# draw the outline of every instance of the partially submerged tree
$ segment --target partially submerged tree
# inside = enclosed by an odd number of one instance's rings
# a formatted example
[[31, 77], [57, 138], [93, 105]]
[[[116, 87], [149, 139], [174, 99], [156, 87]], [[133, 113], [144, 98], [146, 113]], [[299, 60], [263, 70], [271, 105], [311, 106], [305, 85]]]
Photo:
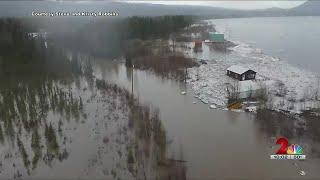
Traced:
[[266, 109], [267, 107], [267, 103], [269, 99], [269, 95], [268, 90], [266, 84], [265, 84], [261, 82], [260, 84], [259, 82], [259, 90], [257, 90], [256, 95], [257, 100], [259, 101], [259, 105], [260, 105], [259, 109]]
[[227, 84], [226, 90], [227, 92], [228, 104], [230, 104], [236, 102], [240, 99], [240, 93], [239, 84], [238, 82], [234, 82], [231, 86], [231, 84]]

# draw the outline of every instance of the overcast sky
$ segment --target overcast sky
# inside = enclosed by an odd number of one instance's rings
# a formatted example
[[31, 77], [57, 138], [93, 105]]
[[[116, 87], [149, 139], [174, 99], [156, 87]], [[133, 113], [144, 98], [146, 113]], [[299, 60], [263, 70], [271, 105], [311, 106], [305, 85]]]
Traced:
[[150, 3], [155, 4], [176, 5], [196, 5], [207, 6], [220, 7], [236, 9], [262, 9], [274, 7], [283, 8], [291, 8], [300, 5], [306, 1], [301, 0], [299, 1], [279, 1], [281, 0], [275, 1], [260, 1], [256, 0], [246, 1], [233, 0], [221, 1], [174, 1], [170, 0], [164, 1], [155, 1], [151, 0], [147, 1], [137, 1], [132, 0], [126, 2], [135, 3]]

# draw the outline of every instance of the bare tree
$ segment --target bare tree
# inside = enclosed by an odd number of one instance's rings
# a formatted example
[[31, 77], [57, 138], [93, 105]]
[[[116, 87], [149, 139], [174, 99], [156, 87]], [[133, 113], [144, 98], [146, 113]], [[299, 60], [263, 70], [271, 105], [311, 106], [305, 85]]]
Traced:
[[289, 94], [288, 103], [289, 101], [288, 108], [290, 110], [294, 109], [294, 104], [296, 101], [296, 93], [292, 92]]
[[315, 94], [315, 100], [318, 101], [320, 100], [319, 97], [320, 93], [319, 95], [320, 91], [320, 75], [318, 75], [317, 78], [317, 84]]
[[252, 99], [253, 95], [253, 90], [251, 85], [248, 90], [247, 98], [250, 99]]
[[238, 82], [237, 82], [233, 83], [233, 85], [229, 84], [228, 84], [226, 89], [227, 93], [228, 100], [228, 104], [230, 104], [239, 100], [240, 98], [240, 91]]
[[287, 89], [284, 83], [280, 81], [277, 81], [276, 83], [277, 91], [276, 95], [280, 97], [283, 97], [287, 95]]
[[262, 82], [260, 82], [259, 85], [259, 90], [257, 90], [256, 96], [259, 102], [260, 107], [259, 108], [259, 109], [263, 109], [267, 108], [267, 104], [269, 96], [266, 84], [265, 84]]
[[319, 111], [320, 109], [320, 96], [319, 98], [320, 94], [320, 75], [318, 75], [317, 78], [317, 85], [316, 89], [315, 98], [317, 105], [316, 109], [317, 108]]

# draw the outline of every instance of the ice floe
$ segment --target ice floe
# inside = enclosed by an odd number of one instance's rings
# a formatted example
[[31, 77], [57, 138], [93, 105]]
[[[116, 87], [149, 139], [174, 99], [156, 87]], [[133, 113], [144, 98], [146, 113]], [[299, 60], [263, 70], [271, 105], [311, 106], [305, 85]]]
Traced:
[[[272, 101], [272, 108], [275, 110], [286, 110], [294, 113], [298, 113], [305, 109], [309, 109], [317, 106], [316, 96], [320, 88], [319, 85], [319, 75], [315, 73], [294, 66], [285, 61], [280, 60], [279, 58], [270, 56], [266, 54], [260, 49], [241, 42], [234, 42], [237, 46], [229, 48], [230, 52], [227, 57], [220, 54], [209, 48], [204, 45], [203, 48], [203, 52], [197, 53], [192, 52], [192, 50], [182, 50], [186, 55], [196, 59], [208, 59], [207, 64], [201, 64], [199, 67], [195, 67], [188, 70], [189, 79], [188, 81], [196, 97], [206, 104], [214, 104], [220, 108], [225, 108], [227, 103], [227, 96], [226, 87], [231, 84], [232, 85], [238, 84], [241, 90], [241, 91], [256, 90], [263, 84], [267, 89]], [[226, 75], [226, 69], [233, 65], [239, 65], [247, 67], [257, 72], [256, 80], [252, 81], [246, 81], [240, 82], [231, 78]], [[282, 95], [278, 93], [280, 88], [286, 89], [284, 90]], [[282, 87], [279, 87], [279, 83]]]

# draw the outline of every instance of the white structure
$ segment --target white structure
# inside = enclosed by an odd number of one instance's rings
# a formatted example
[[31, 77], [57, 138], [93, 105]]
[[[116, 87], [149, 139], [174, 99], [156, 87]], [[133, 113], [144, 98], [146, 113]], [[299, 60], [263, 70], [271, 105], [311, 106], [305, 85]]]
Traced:
[[41, 37], [45, 39], [47, 38], [47, 32], [31, 32], [33, 33], [28, 33], [28, 36], [32, 38], [37, 38]]
[[232, 65], [234, 66], [229, 66], [231, 67], [227, 68], [227, 71], [231, 71], [237, 73], [238, 74], [242, 74], [251, 69], [248, 69], [250, 68], [240, 66], [238, 65]]

